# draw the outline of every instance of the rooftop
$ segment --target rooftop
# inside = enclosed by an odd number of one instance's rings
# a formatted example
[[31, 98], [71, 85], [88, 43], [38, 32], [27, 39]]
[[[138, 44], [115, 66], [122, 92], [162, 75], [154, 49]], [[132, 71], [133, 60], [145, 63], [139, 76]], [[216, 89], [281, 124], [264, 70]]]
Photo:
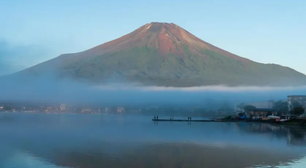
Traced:
[[306, 95], [288, 95], [288, 97], [306, 97]]

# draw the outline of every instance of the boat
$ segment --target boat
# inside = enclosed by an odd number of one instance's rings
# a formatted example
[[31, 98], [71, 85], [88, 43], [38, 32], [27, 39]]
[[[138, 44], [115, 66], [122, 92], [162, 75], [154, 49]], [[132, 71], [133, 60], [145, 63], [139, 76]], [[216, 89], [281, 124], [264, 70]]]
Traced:
[[278, 116], [271, 115], [266, 118], [270, 119], [280, 119], [280, 117]]

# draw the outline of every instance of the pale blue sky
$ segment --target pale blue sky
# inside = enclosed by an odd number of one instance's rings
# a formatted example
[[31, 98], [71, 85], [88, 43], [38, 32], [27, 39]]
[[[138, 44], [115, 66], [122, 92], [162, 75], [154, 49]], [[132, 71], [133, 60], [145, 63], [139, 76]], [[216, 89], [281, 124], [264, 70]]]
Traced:
[[306, 70], [306, 1], [302, 0], [205, 0], [179, 0], [171, 1], [157, 0], [151, 1], [147, 0], [92, 0], [88, 1], [82, 0], [0, 0], [0, 74], [13, 72], [52, 58], [64, 53], [79, 52], [124, 35], [145, 24], [154, 21], [175, 23], [202, 39], [219, 47], [241, 56], [263, 63], [275, 63], [291, 67], [305, 74]]

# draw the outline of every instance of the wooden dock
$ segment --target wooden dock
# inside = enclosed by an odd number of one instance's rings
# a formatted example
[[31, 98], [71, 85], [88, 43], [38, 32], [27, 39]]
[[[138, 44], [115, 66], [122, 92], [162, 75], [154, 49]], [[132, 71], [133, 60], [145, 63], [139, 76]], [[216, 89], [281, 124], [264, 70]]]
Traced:
[[253, 120], [247, 119], [249, 120], [229, 119], [194, 119], [188, 118], [190, 119], [176, 119], [172, 118], [166, 119], [159, 119], [158, 117], [154, 117], [152, 120], [152, 121], [157, 122], [189, 122], [187, 123], [196, 122], [241, 122], [258, 123], [267, 123], [281, 125], [287, 125], [302, 126], [306, 126], [306, 120], [296, 120], [289, 122], [280, 122], [275, 119], [265, 120]]
[[208, 119], [204, 120], [197, 120], [191, 119], [193, 120], [183, 119], [152, 119], [152, 121], [163, 122], [167, 121], [168, 122], [214, 122], [214, 120], [206, 120]]

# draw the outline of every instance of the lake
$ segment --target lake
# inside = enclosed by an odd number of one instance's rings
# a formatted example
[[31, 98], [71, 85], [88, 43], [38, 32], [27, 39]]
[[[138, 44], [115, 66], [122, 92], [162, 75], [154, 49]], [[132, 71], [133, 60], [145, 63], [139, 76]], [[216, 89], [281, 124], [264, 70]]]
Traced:
[[270, 167], [288, 168], [295, 167], [306, 168], [306, 128], [279, 126], [268, 124], [239, 122], [235, 123], [198, 123], [176, 122], [151, 122], [153, 116], [143, 115], [115, 115], [59, 114], [44, 114], [0, 113], [0, 168], [118, 168], [219, 168]]

